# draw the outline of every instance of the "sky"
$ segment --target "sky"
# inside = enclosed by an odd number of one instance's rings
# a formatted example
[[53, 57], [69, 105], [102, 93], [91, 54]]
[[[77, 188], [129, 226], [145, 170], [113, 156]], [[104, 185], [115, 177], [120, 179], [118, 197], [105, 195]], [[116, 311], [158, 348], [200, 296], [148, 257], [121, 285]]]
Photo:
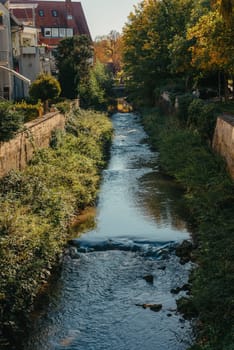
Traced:
[[134, 10], [134, 5], [137, 5], [141, 0], [80, 0], [82, 5], [91, 34], [93, 41], [96, 36], [100, 36], [109, 34], [111, 30], [115, 30], [120, 33], [121, 33], [123, 26], [127, 22], [127, 18], [130, 12]]

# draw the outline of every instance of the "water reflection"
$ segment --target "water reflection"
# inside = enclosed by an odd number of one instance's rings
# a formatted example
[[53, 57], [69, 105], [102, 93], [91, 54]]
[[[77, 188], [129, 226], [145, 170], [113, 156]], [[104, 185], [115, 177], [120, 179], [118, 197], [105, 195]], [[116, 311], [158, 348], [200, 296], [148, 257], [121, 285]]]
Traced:
[[182, 198], [183, 191], [177, 184], [173, 182], [170, 178], [166, 177], [159, 173], [151, 172], [143, 175], [139, 181], [139, 189], [136, 200], [138, 201], [138, 205], [144, 208], [146, 215], [151, 217], [156, 220], [158, 226], [162, 227], [169, 225], [175, 230], [183, 231], [187, 230], [187, 226], [183, 216], [185, 210], [184, 206], [184, 202]]
[[179, 214], [181, 191], [177, 185], [167, 178], [163, 177], [158, 170], [158, 153], [152, 152], [147, 143], [147, 136], [144, 132], [138, 118], [132, 115], [124, 115], [118, 114], [113, 117], [115, 133], [109, 166], [103, 173], [102, 189], [100, 193], [97, 210], [96, 227], [86, 234], [85, 239], [90, 239], [127, 238], [133, 239], [143, 237], [153, 241], [180, 241], [188, 237], [185, 221], [181, 218]]

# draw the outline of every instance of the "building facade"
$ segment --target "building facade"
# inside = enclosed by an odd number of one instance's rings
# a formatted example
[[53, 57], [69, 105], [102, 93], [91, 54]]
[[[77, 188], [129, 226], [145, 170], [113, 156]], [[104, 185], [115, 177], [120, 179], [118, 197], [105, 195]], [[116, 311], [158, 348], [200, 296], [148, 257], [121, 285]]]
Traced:
[[11, 69], [13, 65], [12, 53], [11, 38], [11, 22], [10, 15], [8, 11], [1, 1], [0, 4], [0, 99], [9, 99], [13, 98], [13, 79], [10, 73], [3, 68], [7, 68]]
[[[11, 99], [21, 99], [28, 96], [29, 81], [34, 81], [40, 72], [44, 72], [56, 75], [56, 68], [54, 56], [54, 51], [59, 43], [62, 39], [84, 34], [91, 38], [89, 30], [83, 10], [80, 2], [72, 2], [71, 0], [59, 1], [16, 0], [0, 0], [0, 98]], [[27, 78], [22, 80], [20, 76]]]
[[72, 2], [71, 0], [59, 1], [45, 1], [31, 0], [30, 2], [25, 0], [11, 0], [10, 9], [12, 14], [19, 20], [26, 25], [36, 26], [38, 33], [38, 44], [55, 48], [62, 39], [76, 35], [85, 34], [91, 38], [90, 32], [87, 23], [82, 6], [80, 2]]

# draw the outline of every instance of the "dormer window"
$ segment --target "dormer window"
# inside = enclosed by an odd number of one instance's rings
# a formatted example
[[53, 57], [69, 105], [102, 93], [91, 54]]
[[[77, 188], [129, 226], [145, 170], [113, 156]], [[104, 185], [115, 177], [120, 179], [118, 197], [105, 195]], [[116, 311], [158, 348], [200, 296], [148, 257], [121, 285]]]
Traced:
[[39, 10], [39, 15], [40, 17], [44, 17], [44, 10]]
[[51, 12], [53, 17], [58, 17], [58, 11], [56, 10], [52, 10]]

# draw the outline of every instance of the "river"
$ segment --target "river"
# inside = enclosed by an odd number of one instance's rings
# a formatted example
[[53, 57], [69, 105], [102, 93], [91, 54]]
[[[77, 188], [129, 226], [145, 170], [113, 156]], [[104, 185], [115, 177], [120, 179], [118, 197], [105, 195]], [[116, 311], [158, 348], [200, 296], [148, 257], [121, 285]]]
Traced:
[[[158, 154], [150, 149], [146, 141], [147, 137], [140, 123], [139, 117], [133, 114], [117, 114], [112, 117], [115, 132], [108, 168], [103, 171], [103, 178], [96, 211], [95, 225], [86, 232], [79, 236], [79, 226], [65, 255], [60, 278], [50, 292], [48, 304], [34, 320], [29, 338], [25, 341], [24, 350], [141, 350], [184, 350], [188, 348], [192, 338], [191, 324], [176, 312], [176, 298], [186, 293], [173, 294], [171, 290], [185, 284], [191, 267], [189, 263], [182, 265], [175, 253], [175, 246], [180, 242], [191, 237], [181, 216], [181, 189], [169, 179], [162, 176], [158, 169]], [[156, 311], [149, 307], [156, 304]]]

